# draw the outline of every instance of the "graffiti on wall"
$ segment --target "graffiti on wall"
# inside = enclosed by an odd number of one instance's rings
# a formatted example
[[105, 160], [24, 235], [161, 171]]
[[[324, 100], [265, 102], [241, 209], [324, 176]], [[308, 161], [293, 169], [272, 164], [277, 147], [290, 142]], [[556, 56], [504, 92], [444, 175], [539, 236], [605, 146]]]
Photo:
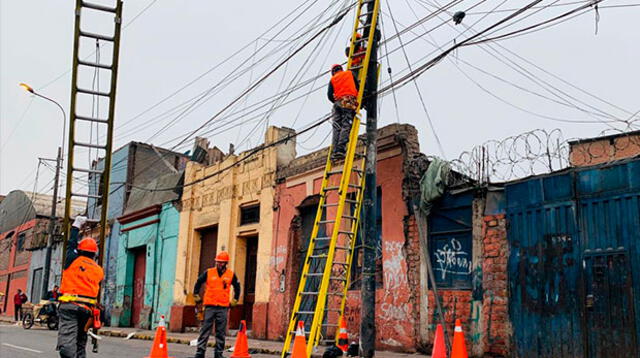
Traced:
[[403, 249], [404, 242], [385, 242], [384, 244], [385, 256], [389, 258], [383, 261], [384, 286], [386, 290], [395, 290], [407, 287], [408, 281], [404, 265], [406, 261]]
[[434, 251], [435, 261], [436, 265], [435, 270], [441, 280], [446, 280], [449, 275], [469, 275], [472, 271], [472, 259], [470, 250], [468, 248], [464, 248], [462, 242], [452, 237], [449, 241], [442, 241], [436, 244], [437, 245]]

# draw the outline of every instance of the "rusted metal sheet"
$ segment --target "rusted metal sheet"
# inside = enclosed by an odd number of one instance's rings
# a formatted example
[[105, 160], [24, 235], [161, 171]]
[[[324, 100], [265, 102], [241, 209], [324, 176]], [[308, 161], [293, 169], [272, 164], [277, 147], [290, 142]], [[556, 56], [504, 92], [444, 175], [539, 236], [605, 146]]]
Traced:
[[531, 178], [506, 185], [508, 232], [510, 247], [509, 269], [510, 314], [514, 335], [514, 357], [538, 358], [575, 357], [609, 357], [622, 352], [627, 357], [640, 357], [637, 346], [640, 326], [640, 303], [636, 297], [640, 290], [640, 254], [637, 249], [640, 238], [640, 160], [636, 159], [614, 165], [576, 169], [550, 175]]

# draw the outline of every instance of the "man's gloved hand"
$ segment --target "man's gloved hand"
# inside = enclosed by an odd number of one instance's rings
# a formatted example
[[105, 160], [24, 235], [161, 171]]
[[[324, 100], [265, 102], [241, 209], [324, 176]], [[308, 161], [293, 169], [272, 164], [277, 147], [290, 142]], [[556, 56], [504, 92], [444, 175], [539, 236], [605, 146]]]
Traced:
[[87, 221], [87, 217], [81, 216], [77, 216], [74, 221], [72, 225], [74, 227], [81, 229]]
[[232, 307], [236, 307], [238, 304], [238, 300], [236, 299], [232, 299], [230, 303], [231, 308]]
[[202, 299], [199, 294], [194, 294], [194, 300], [196, 304], [198, 304], [202, 302]]

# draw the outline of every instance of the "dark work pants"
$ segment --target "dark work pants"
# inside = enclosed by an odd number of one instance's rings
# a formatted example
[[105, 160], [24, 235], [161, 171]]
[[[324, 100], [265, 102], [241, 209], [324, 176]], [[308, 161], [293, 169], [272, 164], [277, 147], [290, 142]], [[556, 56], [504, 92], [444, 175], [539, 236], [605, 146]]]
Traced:
[[354, 110], [341, 107], [336, 100], [333, 106], [333, 116], [332, 127], [333, 131], [332, 142], [332, 153], [334, 156], [339, 153], [342, 158], [346, 152], [346, 148], [349, 138], [353, 119], [355, 115], [355, 111]]
[[15, 321], [21, 321], [23, 317], [21, 309], [22, 305], [14, 305], [14, 317]]
[[57, 347], [61, 358], [86, 358], [86, 353], [87, 333], [83, 330], [92, 313], [86, 309], [71, 303], [61, 303], [58, 310], [59, 320], [58, 340]]
[[214, 358], [221, 358], [225, 347], [225, 340], [227, 324], [228, 311], [229, 311], [228, 307], [212, 306], [205, 306], [204, 318], [198, 339], [196, 358], [204, 358], [208, 340], [211, 334], [214, 323], [215, 323], [215, 339], [216, 337], [215, 353]]

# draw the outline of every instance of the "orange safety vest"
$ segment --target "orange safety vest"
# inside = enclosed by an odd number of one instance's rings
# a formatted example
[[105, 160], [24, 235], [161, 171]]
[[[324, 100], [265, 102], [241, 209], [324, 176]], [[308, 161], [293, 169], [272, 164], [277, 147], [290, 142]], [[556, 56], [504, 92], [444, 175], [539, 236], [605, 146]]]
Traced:
[[331, 83], [333, 87], [334, 93], [334, 99], [337, 100], [343, 97], [348, 96], [352, 96], [357, 97], [358, 94], [352, 72], [350, 71], [341, 71], [332, 76]]
[[203, 300], [203, 304], [206, 306], [215, 306], [228, 307], [230, 302], [230, 297], [231, 283], [235, 274], [229, 269], [228, 269], [219, 277], [217, 268], [211, 268], [207, 270], [207, 276], [206, 287]]
[[63, 271], [60, 292], [64, 295], [75, 295], [82, 296], [86, 298], [97, 298], [99, 292], [100, 284], [104, 277], [103, 269], [92, 259], [82, 256], [78, 256], [71, 264], [68, 268]]

